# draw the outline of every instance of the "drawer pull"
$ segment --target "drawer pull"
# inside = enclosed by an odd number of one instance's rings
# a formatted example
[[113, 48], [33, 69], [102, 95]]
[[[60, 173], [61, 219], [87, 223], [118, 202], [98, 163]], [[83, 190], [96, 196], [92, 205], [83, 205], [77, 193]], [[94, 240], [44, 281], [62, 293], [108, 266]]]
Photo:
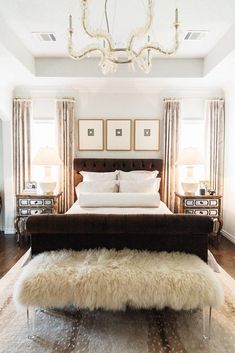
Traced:
[[33, 205], [31, 206], [36, 205], [43, 205], [43, 201], [41, 200], [30, 200], [30, 205]]
[[208, 206], [209, 203], [208, 200], [196, 200], [195, 205], [198, 206]]

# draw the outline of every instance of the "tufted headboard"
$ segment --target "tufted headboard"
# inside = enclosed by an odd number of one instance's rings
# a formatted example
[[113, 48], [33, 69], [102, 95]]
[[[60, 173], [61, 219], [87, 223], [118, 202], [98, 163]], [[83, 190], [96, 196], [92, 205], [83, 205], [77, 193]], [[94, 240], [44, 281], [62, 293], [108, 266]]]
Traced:
[[82, 177], [80, 171], [85, 170], [83, 171], [100, 172], [111, 172], [117, 170], [129, 171], [136, 170], [146, 170], [151, 171], [156, 170], [160, 171], [158, 177], [162, 178], [161, 183], [161, 187], [160, 192], [161, 198], [163, 193], [163, 159], [100, 159], [82, 158], [78, 158], [74, 160], [74, 186], [78, 185], [82, 181]]

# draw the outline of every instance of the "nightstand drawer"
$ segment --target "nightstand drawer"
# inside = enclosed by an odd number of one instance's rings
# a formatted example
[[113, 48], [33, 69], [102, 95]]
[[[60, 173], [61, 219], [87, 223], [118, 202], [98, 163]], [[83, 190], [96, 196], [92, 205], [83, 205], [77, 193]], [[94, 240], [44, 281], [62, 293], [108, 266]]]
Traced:
[[184, 206], [188, 206], [188, 207], [192, 206], [192, 208], [195, 204], [195, 200], [193, 199], [185, 199], [184, 202]]
[[184, 212], [185, 214], [202, 215], [207, 215], [213, 217], [218, 217], [219, 214], [218, 209], [209, 209], [205, 208], [201, 209], [189, 208], [188, 209], [186, 208]]
[[53, 212], [53, 210], [49, 208], [20, 208], [19, 211], [19, 216], [26, 216], [42, 214], [52, 214]]
[[35, 206], [42, 206], [43, 204], [43, 200], [41, 199], [30, 199], [29, 201], [29, 205], [33, 206], [37, 205]]
[[44, 214], [52, 214], [52, 209], [42, 208], [40, 208], [34, 209], [33, 208], [29, 210], [29, 215], [33, 215]]
[[20, 207], [19, 211], [19, 215], [22, 216], [28, 216], [29, 214], [29, 209], [25, 208], [23, 208], [21, 209]]
[[43, 199], [43, 204], [46, 206], [53, 206], [53, 199], [45, 199], [44, 201]]
[[29, 201], [31, 200], [27, 199], [19, 199], [18, 203], [19, 201], [19, 206], [28, 206], [29, 205]]
[[219, 212], [218, 209], [210, 209], [209, 211], [209, 215], [213, 217], [218, 217], [219, 216]]
[[218, 207], [219, 205], [219, 199], [210, 199], [209, 201], [209, 205], [212, 207]]
[[195, 200], [195, 205], [196, 207], [200, 207], [204, 206], [205, 207], [209, 206], [209, 200], [205, 199], [199, 199]]

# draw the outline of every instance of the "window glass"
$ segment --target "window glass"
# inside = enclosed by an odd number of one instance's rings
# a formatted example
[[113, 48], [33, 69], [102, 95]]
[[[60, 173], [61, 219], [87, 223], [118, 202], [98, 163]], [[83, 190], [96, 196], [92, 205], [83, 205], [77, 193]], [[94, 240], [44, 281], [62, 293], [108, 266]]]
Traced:
[[[36, 154], [41, 147], [49, 146], [57, 149], [56, 141], [55, 120], [54, 118], [48, 118], [44, 119], [32, 119], [31, 138], [31, 155], [33, 159]], [[43, 166], [37, 166], [32, 164], [31, 169], [31, 179], [36, 181], [40, 181], [44, 174], [44, 170]], [[56, 177], [58, 173], [57, 171], [58, 167], [52, 167], [52, 177]]]
[[[181, 123], [180, 146], [179, 152], [184, 148], [191, 147], [195, 147], [200, 151], [203, 156], [205, 155], [205, 124], [204, 119], [200, 117], [198, 118], [191, 118], [183, 117]], [[205, 180], [205, 165], [199, 166], [194, 166], [194, 176], [196, 180]], [[186, 176], [186, 167], [182, 166], [183, 167], [179, 167], [179, 178], [182, 182]]]

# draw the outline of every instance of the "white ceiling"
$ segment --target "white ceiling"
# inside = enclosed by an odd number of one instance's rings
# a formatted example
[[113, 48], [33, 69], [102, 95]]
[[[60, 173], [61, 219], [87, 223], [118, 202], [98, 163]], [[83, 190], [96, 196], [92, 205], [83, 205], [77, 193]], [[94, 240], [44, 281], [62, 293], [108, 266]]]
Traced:
[[[81, 8], [79, 0], [29, 0], [0, 0], [0, 13], [8, 25], [31, 53], [35, 57], [63, 57], [67, 56], [67, 37], [68, 15], [72, 13], [74, 21], [74, 26], [77, 30], [75, 44], [80, 49], [85, 45], [91, 43], [89, 38], [85, 35], [80, 25], [81, 15]], [[235, 0], [155, 0], [154, 7], [154, 20], [152, 32], [152, 40], [156, 40], [160, 43], [170, 46], [172, 42], [173, 32], [172, 24], [174, 17], [174, 9], [178, 5], [181, 24], [181, 45], [176, 57], [185, 58], [196, 58], [205, 57], [232, 25], [235, 20]], [[145, 21], [146, 7], [147, 0], [108, 0], [108, 11], [111, 31], [113, 35], [115, 42], [125, 42], [133, 29], [142, 25]], [[89, 0], [90, 16], [91, 27], [94, 29], [101, 26], [105, 29], [104, 11], [104, 0]], [[208, 30], [207, 36], [201, 41], [185, 42], [183, 38], [187, 30]], [[39, 41], [32, 36], [31, 32], [54, 32], [58, 41], [47, 43]]]
[[[90, 43], [90, 39], [84, 34], [81, 25], [81, 11], [80, 0], [0, 0], [0, 72], [1, 78], [0, 87], [6, 83], [16, 86], [25, 85], [77, 87], [80, 84], [91, 85], [91, 81], [100, 80], [101, 86], [105, 80], [97, 65], [97, 60], [93, 58], [77, 62], [70, 59], [67, 53], [67, 31], [69, 14], [73, 15], [76, 48], [80, 49]], [[129, 72], [127, 67], [120, 67], [115, 75], [111, 76], [114, 84], [118, 84], [115, 79], [129, 79], [149, 82], [151, 88], [159, 84], [163, 87], [180, 86], [188, 87], [192, 86], [205, 87], [235, 82], [234, 58], [235, 54], [235, 0], [154, 0], [154, 12], [155, 16], [150, 39], [157, 40], [161, 45], [171, 46], [173, 35], [172, 23], [174, 19], [174, 8], [178, 6], [181, 25], [181, 40], [179, 50], [177, 54], [169, 58], [162, 56], [153, 61], [153, 69], [150, 74], [146, 75], [139, 71], [135, 73]], [[110, 22], [110, 26], [115, 42], [125, 42], [133, 29], [142, 25], [145, 21], [146, 7], [147, 0], [108, 0], [108, 10]], [[105, 30], [104, 10], [104, 0], [89, 0], [91, 28], [95, 28], [102, 26]], [[187, 42], [182, 39], [188, 30], [205, 30], [209, 32], [203, 40]], [[54, 32], [58, 41], [47, 43], [39, 41], [32, 36], [31, 32]], [[96, 83], [99, 88], [100, 83]]]

